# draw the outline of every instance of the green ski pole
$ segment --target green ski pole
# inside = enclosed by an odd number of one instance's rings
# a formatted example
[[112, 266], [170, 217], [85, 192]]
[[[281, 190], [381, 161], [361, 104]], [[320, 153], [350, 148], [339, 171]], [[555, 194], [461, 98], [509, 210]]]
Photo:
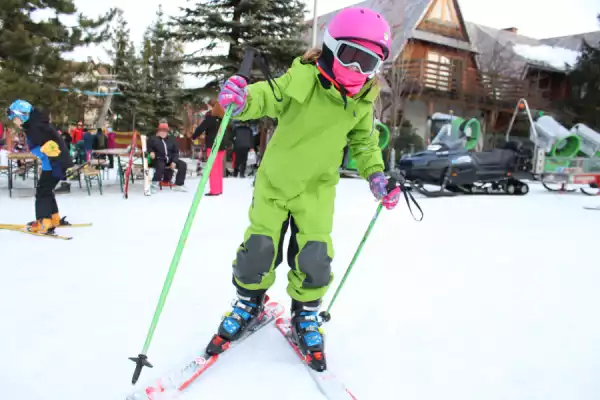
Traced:
[[[233, 107], [231, 104], [227, 109], [216, 137], [214, 146], [215, 150], [211, 152], [203, 175], [194, 196], [193, 201], [186, 220], [167, 274], [147, 335], [142, 351], [137, 357], [129, 357], [136, 365], [132, 379], [132, 384], [136, 383], [144, 366], [151, 368], [154, 366], [149, 362], [146, 354], [149, 348], [162, 311], [176, 272], [199, 205], [214, 162], [221, 144], [225, 131], [233, 112]], [[246, 47], [242, 64], [237, 74], [243, 77], [248, 81], [250, 76], [256, 53], [256, 49]]]
[[[361, 253], [364, 246], [383, 208], [383, 203], [380, 202], [372, 219], [358, 247], [355, 252], [353, 257], [342, 278], [328, 306], [326, 311], [322, 311], [319, 315], [326, 322], [330, 321], [331, 317], [330, 311], [352, 270]], [[388, 191], [392, 190], [396, 187], [397, 183], [393, 177], [388, 182]]]

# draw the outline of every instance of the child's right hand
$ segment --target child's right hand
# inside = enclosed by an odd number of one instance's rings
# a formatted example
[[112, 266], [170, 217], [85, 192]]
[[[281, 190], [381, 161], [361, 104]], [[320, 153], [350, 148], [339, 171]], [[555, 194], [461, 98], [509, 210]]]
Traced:
[[245, 88], [247, 87], [247, 83], [245, 79], [238, 75], [234, 75], [227, 80], [218, 96], [218, 100], [221, 106], [225, 109], [230, 105], [234, 106], [233, 117], [239, 114], [245, 109], [247, 94]]

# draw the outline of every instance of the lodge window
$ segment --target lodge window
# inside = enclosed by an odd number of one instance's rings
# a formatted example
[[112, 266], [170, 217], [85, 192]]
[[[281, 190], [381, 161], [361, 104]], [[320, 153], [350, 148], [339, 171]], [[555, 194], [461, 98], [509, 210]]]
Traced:
[[437, 0], [427, 18], [429, 20], [433, 22], [440, 23], [446, 25], [459, 26], [457, 17], [454, 8], [451, 3], [451, 0]]
[[438, 90], [449, 91], [451, 87], [453, 65], [452, 60], [448, 57], [436, 52], [428, 51], [427, 56], [427, 61], [424, 73], [424, 83], [426, 87]]

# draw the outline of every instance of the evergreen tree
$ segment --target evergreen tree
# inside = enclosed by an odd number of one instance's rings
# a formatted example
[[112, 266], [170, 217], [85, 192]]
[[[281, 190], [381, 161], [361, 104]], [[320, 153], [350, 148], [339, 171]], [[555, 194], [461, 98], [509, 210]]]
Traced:
[[[600, 43], [589, 43], [583, 41], [580, 55], [575, 65], [571, 70], [569, 76], [572, 86], [571, 95], [568, 106], [578, 115], [581, 121], [600, 130]], [[600, 14], [598, 18], [600, 22]]]
[[136, 74], [137, 61], [135, 53], [135, 49], [130, 38], [130, 31], [127, 22], [124, 17], [122, 10], [118, 10], [112, 33], [112, 49], [107, 51], [112, 60], [111, 71], [118, 83], [118, 91], [124, 95], [118, 96], [114, 96], [111, 103], [111, 109], [112, 113], [116, 118], [113, 127], [118, 130], [128, 130], [132, 128], [132, 111], [131, 107], [132, 93], [129, 89], [130, 85], [134, 85]]
[[151, 38], [151, 28], [148, 28], [145, 32], [138, 58], [139, 65], [137, 70], [138, 78], [136, 82], [135, 95], [135, 110], [136, 128], [142, 132], [148, 134], [154, 131], [156, 127], [154, 122], [156, 113], [155, 106], [156, 91], [154, 89], [154, 85], [152, 73], [153, 52]]
[[122, 83], [119, 87], [124, 96], [114, 96], [112, 111], [119, 116], [116, 125], [117, 129], [131, 130], [133, 126], [141, 132], [149, 134], [154, 132], [159, 120], [166, 119], [172, 126], [177, 127], [181, 124], [181, 64], [182, 53], [181, 46], [171, 39], [167, 39], [163, 11], [159, 8], [156, 20], [146, 29], [139, 53], [130, 39], [129, 32], [126, 21], [119, 15], [113, 36], [113, 47], [109, 52], [112, 58], [113, 72], [117, 76], [117, 80]]
[[[103, 42], [108, 38], [108, 24], [115, 14], [115, 10], [111, 10], [96, 20], [79, 15], [78, 26], [70, 27], [61, 22], [61, 17], [77, 15], [77, 10], [72, 0], [35, 1], [23, 0], [1, 0], [0, 5], [0, 107], [5, 107], [16, 98], [26, 99], [36, 106], [45, 108], [53, 114], [54, 119], [61, 117], [65, 109], [77, 102], [77, 94], [58, 91], [60, 87], [72, 88], [81, 84], [75, 79], [86, 71], [87, 63], [77, 63], [64, 59], [64, 54], [72, 51], [78, 47]], [[53, 16], [44, 20], [39, 20], [31, 15], [38, 11], [51, 12]]]
[[[220, 83], [227, 77], [237, 72], [242, 60], [244, 46], [251, 45], [268, 55], [269, 62], [274, 70], [281, 71], [290, 66], [292, 60], [306, 48], [302, 36], [305, 5], [301, 0], [257, 0], [253, 1], [235, 0], [210, 0], [196, 3], [193, 7], [186, 7], [181, 9], [183, 15], [173, 19], [172, 36], [185, 43], [206, 43], [199, 51], [186, 55], [186, 61], [189, 65], [206, 67], [205, 71], [194, 73], [198, 76], [214, 78], [212, 85]], [[214, 54], [218, 46], [223, 44], [230, 45], [226, 54]]]
[[159, 7], [155, 22], [150, 28], [148, 32], [150, 59], [149, 65], [151, 69], [149, 79], [150, 91], [154, 96], [154, 115], [153, 122], [157, 124], [161, 120], [165, 119], [172, 127], [180, 127], [182, 123], [182, 116], [183, 110], [181, 106], [182, 90], [182, 78], [181, 80], [183, 47], [172, 38], [168, 38], [162, 7]]

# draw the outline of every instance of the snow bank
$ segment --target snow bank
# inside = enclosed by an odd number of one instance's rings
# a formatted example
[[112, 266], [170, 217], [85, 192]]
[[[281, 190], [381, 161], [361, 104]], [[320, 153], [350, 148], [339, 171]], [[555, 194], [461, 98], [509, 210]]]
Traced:
[[532, 61], [542, 62], [558, 69], [565, 69], [565, 64], [573, 65], [575, 64], [580, 53], [572, 50], [560, 47], [556, 47], [547, 45], [534, 45], [514, 44], [513, 49], [516, 53], [525, 58]]

